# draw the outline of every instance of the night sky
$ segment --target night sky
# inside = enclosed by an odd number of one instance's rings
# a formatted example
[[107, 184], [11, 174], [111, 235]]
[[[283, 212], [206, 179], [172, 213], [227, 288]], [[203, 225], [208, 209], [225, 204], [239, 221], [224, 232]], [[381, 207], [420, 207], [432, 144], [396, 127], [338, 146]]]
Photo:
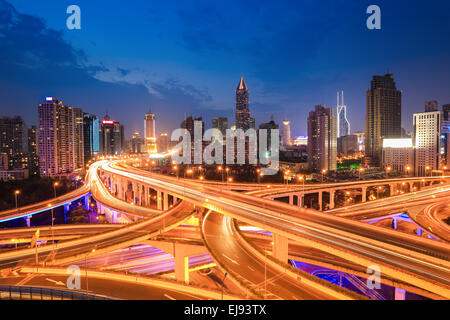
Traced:
[[[157, 118], [157, 131], [161, 133], [178, 127], [185, 115], [203, 116], [209, 128], [213, 116], [227, 116], [234, 125], [235, 90], [242, 74], [245, 78], [250, 91], [251, 112], [257, 123], [268, 121], [272, 113], [279, 124], [284, 117], [291, 119], [292, 135], [305, 135], [307, 113], [317, 104], [336, 105], [336, 92], [343, 89], [352, 131], [365, 130], [365, 93], [369, 86], [372, 75], [394, 72], [398, 88], [403, 91], [403, 127], [411, 130], [413, 113], [423, 111], [425, 100], [438, 100], [440, 105], [450, 103], [450, 1], [357, 0], [233, 1], [196, 1], [48, 0], [0, 0], [0, 115], [22, 115], [28, 124], [37, 124], [37, 104], [47, 96], [57, 97], [65, 103], [102, 117], [107, 110], [111, 117], [125, 125], [127, 138], [136, 130], [143, 131], [143, 115], [151, 107]], [[82, 30], [67, 30], [66, 25], [66, 8], [73, 3], [81, 6]], [[366, 29], [366, 8], [374, 3], [381, 7], [382, 30]]]

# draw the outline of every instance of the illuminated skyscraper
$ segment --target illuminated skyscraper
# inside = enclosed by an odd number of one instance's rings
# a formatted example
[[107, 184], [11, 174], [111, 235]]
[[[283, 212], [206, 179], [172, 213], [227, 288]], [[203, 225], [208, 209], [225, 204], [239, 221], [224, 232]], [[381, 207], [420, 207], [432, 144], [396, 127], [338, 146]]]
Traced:
[[157, 153], [156, 136], [155, 115], [150, 111], [145, 114], [144, 120], [145, 142], [145, 148], [147, 153]]
[[347, 108], [345, 104], [344, 103], [344, 92], [342, 91], [341, 101], [342, 101], [340, 104], [339, 91], [337, 94], [337, 138], [350, 135], [350, 124], [347, 118]]
[[371, 87], [366, 93], [366, 124], [365, 161], [366, 165], [380, 167], [381, 163], [382, 141], [385, 138], [401, 138], [401, 114], [402, 92], [397, 90], [395, 82], [393, 78], [394, 74], [387, 74], [383, 76], [374, 76], [371, 82]]
[[225, 117], [216, 117], [212, 118], [212, 128], [219, 129], [224, 137], [226, 136], [226, 131], [228, 128], [228, 119]]
[[82, 168], [84, 165], [84, 142], [83, 113], [82, 109], [78, 108], [73, 108], [74, 126], [74, 135], [73, 139], [74, 153], [74, 163], [75, 169]]
[[117, 155], [123, 152], [124, 143], [124, 130], [123, 126], [118, 122], [111, 120], [107, 114], [104, 119], [100, 124], [100, 154], [105, 155]]
[[290, 121], [285, 119], [282, 123], [283, 124], [282, 131], [282, 145], [284, 146], [288, 146], [292, 145], [291, 136], [290, 125]]
[[249, 101], [249, 91], [246, 85], [243, 76], [241, 79], [236, 90], [236, 129], [241, 129], [247, 131], [253, 125], [254, 128], [254, 120], [252, 121], [250, 116]]
[[[71, 173], [78, 168], [79, 162], [76, 155], [79, 151], [79, 148], [75, 148], [75, 144], [83, 141], [83, 136], [80, 137], [80, 130], [76, 128], [74, 109], [69, 106], [65, 106], [62, 102], [55, 98], [47, 97], [45, 102], [38, 105], [39, 123], [39, 159], [40, 173], [41, 177], [52, 177], [60, 175], [66, 175]], [[75, 113], [78, 118], [80, 109], [76, 109]]]
[[38, 143], [38, 131], [37, 126], [32, 125], [28, 130], [28, 163], [29, 175], [32, 176], [38, 176], [39, 174], [39, 166]]
[[28, 164], [27, 153], [27, 128], [24, 121], [21, 117], [17, 116], [12, 118], [6, 117], [0, 118], [0, 153], [6, 154], [8, 159], [8, 168], [4, 168], [7, 170], [18, 169], [26, 169]]
[[327, 108], [323, 105], [319, 105], [315, 107], [315, 110], [309, 113], [308, 122], [308, 156], [309, 168], [313, 171], [319, 172], [322, 170], [336, 170], [337, 162], [336, 164], [337, 152], [337, 123], [333, 108]]

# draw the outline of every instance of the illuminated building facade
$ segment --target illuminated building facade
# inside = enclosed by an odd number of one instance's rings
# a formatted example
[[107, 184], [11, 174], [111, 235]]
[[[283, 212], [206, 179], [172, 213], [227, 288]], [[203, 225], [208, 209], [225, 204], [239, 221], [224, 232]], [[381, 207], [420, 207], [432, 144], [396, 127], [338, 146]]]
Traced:
[[247, 87], [243, 77], [241, 79], [236, 90], [236, 128], [246, 131], [251, 127], [255, 128], [254, 119], [252, 120], [250, 116], [249, 101], [249, 91]]
[[24, 169], [28, 167], [27, 146], [27, 128], [25, 122], [21, 117], [18, 116], [13, 118], [5, 117], [0, 118], [0, 153], [6, 154], [8, 158], [8, 170], [17, 169]]
[[350, 124], [347, 118], [347, 108], [345, 104], [344, 103], [344, 94], [343, 90], [341, 94], [341, 98], [340, 100], [339, 93], [338, 91], [337, 96], [337, 138], [350, 135]]
[[99, 154], [100, 150], [99, 132], [100, 126], [99, 119], [95, 115], [84, 113], [83, 116], [83, 134], [84, 156], [84, 162], [86, 163]]
[[283, 124], [282, 131], [282, 146], [288, 146], [292, 145], [291, 137], [290, 122], [290, 121], [285, 119], [282, 123]]
[[408, 174], [413, 172], [414, 156], [413, 142], [411, 138], [400, 138], [396, 139], [383, 139], [382, 166], [385, 171], [388, 168], [394, 172], [400, 173], [404, 173]]
[[145, 148], [147, 153], [157, 153], [156, 136], [155, 115], [155, 114], [150, 111], [145, 114], [144, 121], [145, 143]]
[[107, 114], [104, 119], [100, 124], [100, 154], [105, 155], [117, 155], [122, 153], [124, 144], [124, 130], [123, 126], [118, 122], [111, 120]]

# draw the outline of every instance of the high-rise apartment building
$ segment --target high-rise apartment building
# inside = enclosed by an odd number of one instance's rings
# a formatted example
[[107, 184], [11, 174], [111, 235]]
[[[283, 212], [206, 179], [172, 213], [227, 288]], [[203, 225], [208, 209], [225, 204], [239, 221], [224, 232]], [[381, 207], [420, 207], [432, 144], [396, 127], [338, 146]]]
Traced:
[[38, 136], [38, 131], [39, 133], [37, 126], [32, 125], [28, 130], [28, 162], [29, 176], [38, 176], [39, 174], [39, 162], [38, 141], [39, 141]]
[[385, 171], [388, 167], [393, 172], [404, 174], [409, 174], [413, 172], [414, 156], [412, 138], [398, 138], [394, 139], [383, 139], [382, 166]]
[[338, 91], [337, 96], [337, 138], [350, 135], [350, 124], [347, 118], [347, 108], [345, 104], [344, 103], [344, 94], [343, 90], [341, 94], [341, 98], [340, 100], [339, 93]]
[[336, 170], [337, 165], [336, 161], [337, 153], [337, 125], [336, 116], [334, 115], [333, 108], [327, 108], [323, 105], [319, 105], [315, 107], [315, 110], [309, 113], [308, 122], [308, 155], [309, 169], [319, 173], [322, 170]]
[[28, 167], [27, 146], [27, 140], [28, 132], [24, 121], [21, 117], [17, 116], [13, 118], [5, 117], [0, 118], [0, 153], [6, 154], [8, 158], [8, 168], [5, 170], [20, 169], [24, 169]]
[[79, 153], [79, 143], [83, 141], [83, 136], [80, 137], [80, 131], [79, 124], [75, 122], [75, 115], [78, 119], [80, 115], [80, 110], [74, 112], [73, 108], [69, 106], [65, 106], [62, 102], [55, 98], [47, 97], [45, 102], [39, 104], [38, 108], [39, 120], [39, 144], [38, 142], [40, 174], [43, 177], [51, 177], [70, 174], [76, 169], [80, 168]]
[[386, 138], [401, 138], [401, 114], [402, 92], [397, 89], [396, 84], [393, 78], [394, 74], [387, 74], [383, 76], [374, 76], [371, 82], [371, 87], [366, 93], [366, 111], [365, 160], [366, 165], [380, 167], [381, 163], [382, 141]]
[[74, 126], [74, 138], [73, 136], [74, 155], [75, 169], [82, 168], [84, 167], [84, 138], [83, 117], [83, 113], [82, 109], [78, 108], [73, 108]]
[[161, 153], [167, 153], [169, 149], [169, 143], [168, 134], [166, 133], [161, 133], [158, 140], [158, 152]]

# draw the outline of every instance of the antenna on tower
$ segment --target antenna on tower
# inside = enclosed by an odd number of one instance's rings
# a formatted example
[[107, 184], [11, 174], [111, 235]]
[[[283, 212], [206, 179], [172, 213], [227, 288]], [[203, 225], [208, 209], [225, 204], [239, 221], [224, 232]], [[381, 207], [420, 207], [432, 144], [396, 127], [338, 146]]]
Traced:
[[342, 89], [342, 106], [346, 105], [344, 103], [344, 92]]

